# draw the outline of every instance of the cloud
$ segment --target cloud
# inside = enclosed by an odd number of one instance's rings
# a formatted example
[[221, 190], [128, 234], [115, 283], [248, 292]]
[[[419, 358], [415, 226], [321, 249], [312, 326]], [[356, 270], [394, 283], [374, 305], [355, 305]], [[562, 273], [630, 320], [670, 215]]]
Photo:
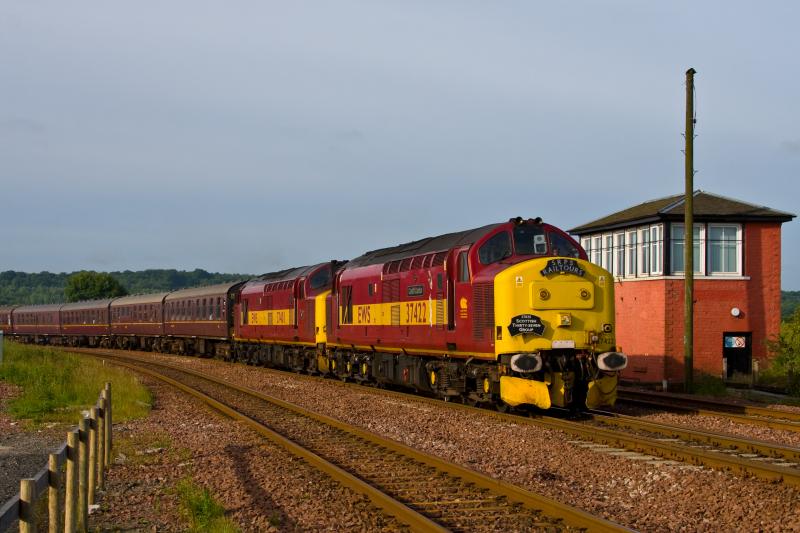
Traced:
[[29, 118], [14, 116], [0, 116], [0, 134], [21, 135], [42, 135], [46, 133], [47, 129], [44, 123]]
[[789, 154], [796, 155], [800, 155], [800, 140], [786, 140], [781, 143], [781, 151]]

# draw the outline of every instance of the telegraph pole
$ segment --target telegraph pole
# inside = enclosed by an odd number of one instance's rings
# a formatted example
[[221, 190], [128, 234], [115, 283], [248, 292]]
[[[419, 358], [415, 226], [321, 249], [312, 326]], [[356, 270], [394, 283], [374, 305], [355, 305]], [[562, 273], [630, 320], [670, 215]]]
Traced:
[[685, 231], [684, 242], [685, 303], [684, 344], [684, 379], [686, 392], [693, 393], [693, 261], [693, 178], [694, 174], [693, 161], [694, 119], [694, 78], [695, 70], [691, 67], [686, 73], [686, 121], [685, 144], [685, 203], [684, 226]]

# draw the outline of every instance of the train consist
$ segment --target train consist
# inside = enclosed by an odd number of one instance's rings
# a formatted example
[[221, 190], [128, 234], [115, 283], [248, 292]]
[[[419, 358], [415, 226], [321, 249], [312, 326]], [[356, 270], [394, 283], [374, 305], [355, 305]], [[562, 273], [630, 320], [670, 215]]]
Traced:
[[360, 382], [408, 387], [445, 398], [475, 404], [493, 404], [502, 410], [512, 406], [591, 408], [615, 403], [618, 374], [628, 362], [615, 344], [613, 278], [607, 271], [587, 261], [586, 252], [563, 231], [538, 219], [519, 219], [373, 251], [346, 262], [336, 261], [275, 272], [247, 281], [161, 293], [65, 304], [0, 308], [0, 329], [18, 341], [44, 344], [149, 350], [225, 359], [332, 376]]

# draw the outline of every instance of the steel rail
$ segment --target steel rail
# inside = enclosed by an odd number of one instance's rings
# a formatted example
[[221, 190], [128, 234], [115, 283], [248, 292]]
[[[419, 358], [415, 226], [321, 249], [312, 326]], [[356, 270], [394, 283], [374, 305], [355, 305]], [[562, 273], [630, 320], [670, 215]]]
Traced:
[[[477, 412], [506, 422], [525, 423], [563, 432], [582, 439], [681, 462], [710, 467], [720, 470], [752, 475], [773, 482], [782, 482], [794, 486], [800, 486], [800, 469], [771, 465], [745, 458], [731, 456], [723, 453], [708, 451], [623, 432], [605, 429], [580, 423], [532, 413], [528, 417], [507, 413], [502, 413], [485, 409], [418, 395], [378, 388], [370, 388], [377, 393], [405, 400], [415, 400], [430, 404], [473, 413]], [[326, 383], [363, 390], [363, 385], [262, 367], [258, 367], [262, 370], [284, 376], [288, 374], [300, 379], [315, 381], [322, 380]], [[174, 365], [164, 363], [157, 363], [170, 367]]]
[[195, 389], [160, 373], [142, 367], [145, 362], [133, 363], [124, 361], [119, 356], [113, 356], [114, 363], [162, 381], [200, 400], [231, 419], [244, 423], [248, 427], [326, 474], [334, 480], [358, 493], [366, 496], [371, 502], [402, 523], [406, 524], [415, 531], [448, 531], [439, 525], [398, 501], [310, 451], [277, 433], [266, 426]]
[[714, 433], [690, 428], [653, 422], [626, 415], [593, 410], [589, 413], [598, 423], [679, 438], [688, 441], [703, 442], [717, 447], [759, 454], [765, 457], [778, 458], [800, 463], [800, 448], [789, 447], [758, 440], [744, 438], [731, 435]]
[[726, 403], [721, 401], [653, 391], [642, 391], [620, 387], [617, 394], [620, 399], [643, 399], [676, 403], [680, 406], [683, 401], [687, 407], [698, 406], [714, 411], [724, 411], [733, 414], [740, 414], [800, 422], [800, 412], [792, 411], [786, 411], [764, 407]]
[[81, 350], [73, 349], [69, 351], [110, 359], [116, 364], [140, 371], [166, 382], [202, 400], [229, 417], [240, 420], [293, 453], [307, 460], [337, 480], [359, 492], [365, 494], [378, 506], [401, 521], [407, 523], [415, 530], [423, 531], [444, 530], [441, 526], [409, 507], [385, 494], [378, 489], [270, 429], [244, 414], [194, 389], [158, 372], [145, 369], [139, 365], [153, 365], [184, 373], [239, 392], [325, 424], [405, 456], [443, 472], [539, 512], [548, 517], [563, 521], [565, 525], [575, 528], [601, 532], [632, 531], [622, 526], [514, 485], [479, 473], [345, 423], [257, 391], [189, 369], [161, 362], [123, 356], [109, 352]]
[[685, 412], [707, 416], [715, 416], [725, 418], [741, 424], [762, 426], [774, 429], [796, 432], [800, 432], [800, 423], [778, 418], [765, 418], [754, 415], [737, 414], [728, 411], [711, 409], [680, 404], [672, 402], [649, 399], [630, 398], [622, 395], [618, 397], [618, 401], [623, 401], [635, 405], [675, 411]]

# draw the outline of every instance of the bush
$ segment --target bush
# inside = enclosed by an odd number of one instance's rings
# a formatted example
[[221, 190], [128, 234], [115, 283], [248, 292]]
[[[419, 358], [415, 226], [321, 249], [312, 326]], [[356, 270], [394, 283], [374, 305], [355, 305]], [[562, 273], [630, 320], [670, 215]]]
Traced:
[[796, 396], [800, 396], [800, 309], [796, 309], [790, 317], [782, 322], [779, 337], [768, 343], [770, 350], [775, 356], [773, 364], [775, 371], [783, 373], [787, 376], [787, 393]]

